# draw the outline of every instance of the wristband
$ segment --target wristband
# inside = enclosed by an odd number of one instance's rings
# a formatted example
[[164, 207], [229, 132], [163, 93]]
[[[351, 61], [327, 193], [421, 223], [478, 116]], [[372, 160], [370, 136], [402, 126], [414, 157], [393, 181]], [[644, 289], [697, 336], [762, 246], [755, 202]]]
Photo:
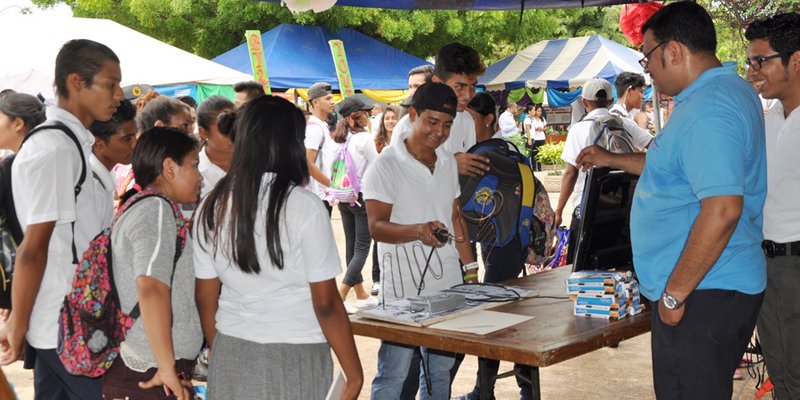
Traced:
[[416, 239], [422, 241], [422, 236], [421, 234], [424, 224], [418, 224], [416, 232]]
[[468, 264], [462, 266], [462, 270], [464, 274], [468, 274], [466, 273], [471, 269], [476, 269], [476, 271], [479, 267], [478, 262], [472, 262]]
[[465, 277], [463, 278], [468, 281], [469, 280], [476, 279], [478, 278], [478, 274], [477, 273], [474, 273], [463, 276]]

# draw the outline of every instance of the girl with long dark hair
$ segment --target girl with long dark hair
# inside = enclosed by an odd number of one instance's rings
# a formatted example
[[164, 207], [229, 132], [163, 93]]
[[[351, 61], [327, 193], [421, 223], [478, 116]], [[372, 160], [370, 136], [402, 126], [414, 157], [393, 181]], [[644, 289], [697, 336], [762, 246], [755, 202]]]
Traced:
[[346, 377], [345, 398], [356, 399], [363, 382], [363, 374], [348, 318], [337, 290], [335, 278], [342, 270], [327, 211], [315, 194], [302, 187], [309, 178], [303, 141], [305, 124], [301, 111], [284, 99], [263, 95], [245, 104], [236, 112], [234, 151], [230, 170], [202, 202], [195, 224], [195, 272], [197, 280], [197, 298], [203, 329], [211, 354], [208, 381], [208, 399], [323, 399], [332, 381], [331, 347], [335, 352]]

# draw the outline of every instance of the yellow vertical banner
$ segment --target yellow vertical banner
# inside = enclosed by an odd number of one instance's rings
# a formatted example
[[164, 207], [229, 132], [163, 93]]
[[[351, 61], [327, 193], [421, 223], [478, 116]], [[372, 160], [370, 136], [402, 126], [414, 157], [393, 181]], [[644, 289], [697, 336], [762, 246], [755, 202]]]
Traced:
[[254, 80], [262, 84], [265, 94], [271, 95], [271, 91], [268, 74], [261, 38], [261, 32], [258, 30], [246, 30], [245, 36], [248, 47], [253, 75]]
[[329, 44], [331, 51], [339, 82], [340, 90], [343, 98], [355, 95], [355, 90], [352, 81], [349, 68], [347, 61], [343, 43], [341, 40], [329, 40]]

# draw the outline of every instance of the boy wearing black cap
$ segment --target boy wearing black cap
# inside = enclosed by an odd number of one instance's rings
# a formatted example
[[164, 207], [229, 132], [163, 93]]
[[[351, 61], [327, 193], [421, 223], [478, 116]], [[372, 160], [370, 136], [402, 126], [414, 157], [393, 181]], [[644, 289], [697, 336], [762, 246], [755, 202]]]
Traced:
[[[409, 113], [412, 129], [405, 139], [385, 150], [366, 174], [362, 191], [366, 202], [370, 231], [377, 241], [382, 277], [382, 299], [386, 302], [434, 293], [460, 283], [466, 278], [471, 282], [477, 282], [477, 267], [465, 237], [467, 230], [466, 225], [459, 215], [459, 188], [457, 164], [454, 155], [440, 146], [447, 141], [457, 111], [458, 99], [450, 87], [439, 82], [421, 85], [414, 95]], [[372, 398], [399, 398], [416, 348], [383, 341], [378, 356], [378, 371], [372, 383]], [[421, 379], [422, 398], [450, 399], [450, 370], [454, 363], [454, 354], [422, 348], [423, 360], [430, 380]], [[397, 251], [396, 246], [403, 246], [409, 255], [420, 245], [426, 256], [436, 251], [438, 257], [432, 257], [423, 284], [422, 277], [426, 265], [419, 265], [402, 250]], [[442, 228], [455, 236], [455, 240], [440, 241], [434, 233]], [[459, 259], [466, 265], [464, 271], [460, 268]]]
[[330, 84], [323, 82], [316, 82], [308, 91], [308, 101], [312, 108], [312, 114], [307, 120], [304, 143], [305, 144], [307, 161], [310, 178], [309, 189], [318, 195], [330, 213], [332, 209], [330, 205], [324, 201], [325, 197], [324, 188], [330, 186], [330, 166], [337, 146], [333, 143], [326, 119], [333, 110], [333, 97]]

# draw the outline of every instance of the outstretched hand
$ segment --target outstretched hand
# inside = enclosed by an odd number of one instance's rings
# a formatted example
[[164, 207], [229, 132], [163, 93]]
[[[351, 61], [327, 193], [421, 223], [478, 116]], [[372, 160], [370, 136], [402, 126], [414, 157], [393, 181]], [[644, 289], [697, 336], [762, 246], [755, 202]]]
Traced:
[[21, 359], [23, 355], [23, 351], [26, 331], [19, 329], [14, 329], [14, 324], [10, 319], [0, 330], [0, 365], [8, 365]]
[[143, 382], [139, 382], [139, 387], [143, 389], [149, 389], [155, 387], [163, 386], [167, 396], [172, 395], [178, 400], [192, 400], [192, 383], [188, 380], [179, 378], [174, 368], [170, 370], [163, 370], [159, 368], [155, 375], [149, 381]]
[[459, 174], [469, 176], [481, 176], [490, 169], [489, 164], [490, 160], [487, 158], [476, 154], [466, 153], [457, 153], [455, 156], [457, 163]]
[[592, 145], [583, 149], [576, 158], [576, 166], [582, 171], [586, 171], [592, 167], [609, 167], [613, 158], [613, 154], [606, 150], [596, 145]]

